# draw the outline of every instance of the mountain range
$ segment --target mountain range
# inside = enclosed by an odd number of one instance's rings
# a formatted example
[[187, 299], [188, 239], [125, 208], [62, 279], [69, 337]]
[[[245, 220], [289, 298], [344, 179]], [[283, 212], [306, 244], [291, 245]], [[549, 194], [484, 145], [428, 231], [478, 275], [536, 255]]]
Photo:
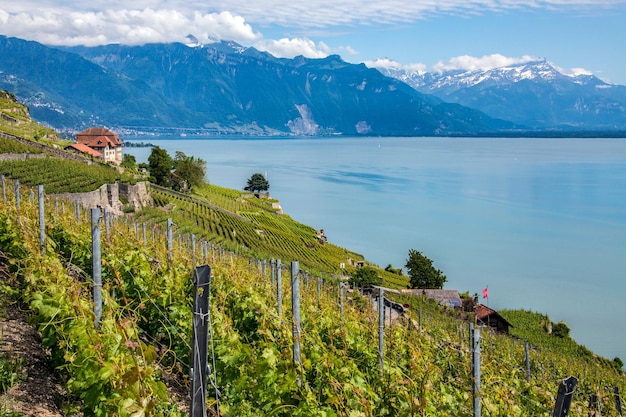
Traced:
[[385, 76], [375, 69], [347, 63], [335, 55], [322, 59], [280, 59], [252, 48], [244, 48], [232, 42], [217, 42], [206, 46], [177, 43], [136, 46], [112, 45], [96, 47], [53, 48], [35, 42], [0, 36], [0, 89], [7, 89], [28, 105], [34, 118], [58, 129], [76, 130], [96, 124], [118, 129], [164, 131], [171, 130], [226, 134], [278, 135], [283, 134], [310, 135], [339, 134], [396, 135], [428, 135], [477, 134], [511, 128], [514, 124], [489, 117], [479, 111], [443, 101], [433, 96], [421, 94], [401, 81]]
[[[188, 133], [254, 135], [364, 135], [467, 136], [509, 134], [526, 130], [566, 129], [595, 130], [626, 130], [624, 115], [626, 87], [610, 85], [594, 77], [568, 84], [562, 74], [553, 78], [512, 80], [503, 69], [499, 80], [495, 72], [482, 82], [468, 83], [471, 73], [430, 73], [386, 72], [346, 62], [335, 54], [322, 59], [295, 58], [285, 59], [231, 42], [221, 41], [206, 45], [195, 43], [148, 44], [140, 46], [110, 45], [94, 47], [50, 47], [36, 42], [0, 36], [0, 88], [10, 91], [29, 107], [33, 118], [60, 131], [74, 132], [93, 125], [104, 126], [123, 132]], [[578, 109], [571, 110], [570, 102], [578, 103]]]
[[591, 75], [566, 75], [545, 59], [485, 70], [452, 70], [436, 72], [407, 71], [399, 68], [380, 69], [381, 73], [403, 81], [422, 93], [435, 95], [445, 101], [459, 104], [480, 110], [493, 117], [504, 119], [534, 130], [602, 130], [613, 131], [626, 129], [626, 87], [608, 82]]

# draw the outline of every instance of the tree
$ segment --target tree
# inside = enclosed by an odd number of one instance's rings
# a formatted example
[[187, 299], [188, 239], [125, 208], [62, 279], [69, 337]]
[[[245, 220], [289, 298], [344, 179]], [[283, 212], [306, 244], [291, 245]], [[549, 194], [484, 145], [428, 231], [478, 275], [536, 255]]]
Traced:
[[129, 168], [131, 169], [136, 167], [137, 165], [136, 159], [134, 155], [124, 153], [122, 161], [120, 165], [125, 168]]
[[373, 267], [366, 266], [356, 270], [351, 276], [348, 282], [352, 288], [359, 288], [370, 287], [373, 285], [379, 285], [382, 283], [382, 279], [378, 275], [377, 271]]
[[206, 162], [202, 159], [187, 155], [181, 151], [177, 151], [173, 161], [173, 165], [175, 172], [175, 178], [179, 181], [174, 181], [178, 186], [179, 189], [186, 190], [195, 187], [199, 187], [205, 183], [206, 171]]
[[246, 187], [243, 189], [247, 191], [258, 192], [267, 191], [270, 187], [269, 183], [264, 176], [260, 173], [255, 173], [248, 179]]
[[173, 166], [173, 162], [170, 156], [165, 149], [156, 146], [152, 148], [151, 153], [148, 159], [150, 175], [154, 178], [155, 183], [162, 186], [169, 186], [170, 184], [171, 173]]
[[413, 249], [409, 249], [408, 258], [405, 265], [407, 269], [410, 280], [410, 288], [435, 289], [441, 289], [448, 278], [439, 270], [433, 266], [433, 261], [420, 252]]

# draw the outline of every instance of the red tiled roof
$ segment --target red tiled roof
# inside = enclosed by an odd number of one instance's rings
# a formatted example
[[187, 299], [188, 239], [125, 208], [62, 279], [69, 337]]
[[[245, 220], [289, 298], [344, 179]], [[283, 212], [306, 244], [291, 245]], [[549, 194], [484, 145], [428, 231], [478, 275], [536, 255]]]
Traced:
[[93, 149], [86, 145], [78, 143], [74, 144], [72, 144], [66, 147], [66, 149], [71, 148], [76, 150], [82, 153], [85, 153], [93, 156], [96, 157], [102, 158], [103, 156], [101, 153]]
[[83, 138], [80, 143], [93, 148], [104, 148], [109, 147], [113, 148], [117, 146], [115, 142], [111, 138], [107, 136], [93, 136], [91, 137]]
[[[120, 140], [118, 135], [106, 128], [101, 128], [91, 127], [77, 134], [77, 142], [93, 146], [89, 144], [93, 142], [95, 138], [108, 138], [111, 147], [120, 146], [122, 145], [122, 141]], [[106, 145], [100, 146], [105, 147]]]
[[482, 320], [487, 317], [497, 313], [496, 311], [486, 306], [481, 304], [477, 304], [475, 308], [475, 314], [477, 319]]
[[507, 320], [494, 310], [482, 304], [477, 304], [475, 307], [475, 315], [476, 319], [483, 322], [487, 320], [488, 318], [492, 317], [495, 319], [500, 320], [508, 325], [508, 326], [513, 327]]

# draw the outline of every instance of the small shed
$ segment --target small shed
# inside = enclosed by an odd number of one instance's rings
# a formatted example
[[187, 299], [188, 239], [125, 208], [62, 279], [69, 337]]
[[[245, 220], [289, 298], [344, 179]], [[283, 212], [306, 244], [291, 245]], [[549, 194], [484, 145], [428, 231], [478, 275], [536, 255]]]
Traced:
[[494, 310], [482, 304], [477, 304], [475, 307], [475, 316], [477, 323], [482, 324], [491, 328], [497, 332], [505, 334], [509, 334], [509, 328], [513, 326], [504, 318]]

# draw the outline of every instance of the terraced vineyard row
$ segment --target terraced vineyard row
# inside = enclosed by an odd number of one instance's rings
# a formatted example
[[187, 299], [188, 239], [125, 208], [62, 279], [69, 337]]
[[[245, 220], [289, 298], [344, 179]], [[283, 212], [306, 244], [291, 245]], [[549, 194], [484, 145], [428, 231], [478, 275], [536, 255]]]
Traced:
[[[202, 252], [202, 244], [191, 254], [184, 235], [178, 235], [170, 258], [166, 252], [163, 226], [155, 212], [144, 212], [140, 218], [116, 219], [103, 240], [103, 295], [105, 299], [100, 328], [95, 328], [91, 302], [90, 267], [90, 228], [87, 222], [78, 222], [72, 213], [58, 213], [49, 202], [46, 206], [47, 242], [44, 253], [39, 246], [36, 204], [24, 203], [18, 212], [9, 191], [8, 202], [0, 202], [0, 254], [14, 285], [12, 292], [30, 305], [55, 365], [66, 376], [67, 388], [87, 416], [105, 415], [186, 416], [162, 381], [174, 378], [185, 381], [191, 350], [192, 259], [212, 265], [210, 317], [211, 330], [211, 379], [222, 396], [209, 395], [210, 415], [233, 416], [472, 416], [472, 379], [467, 324], [439, 305], [417, 296], [400, 300], [410, 306], [406, 314], [384, 328], [383, 370], [379, 367], [378, 322], [368, 298], [347, 291], [342, 314], [339, 304], [337, 283], [326, 279], [319, 293], [313, 280], [305, 279], [301, 286], [301, 364], [294, 364], [289, 274], [283, 269], [281, 315], [278, 311], [275, 283], [250, 260], [233, 253]], [[590, 394], [598, 395], [603, 415], [618, 415], [610, 388], [617, 386], [622, 392], [626, 386], [625, 375], [598, 362], [546, 349], [533, 349], [530, 356], [531, 374], [526, 375], [523, 345], [515, 340], [484, 330], [481, 345], [482, 388], [479, 397], [483, 416], [550, 416], [554, 407], [558, 382], [569, 375], [577, 375], [580, 381], [569, 416], [582, 417], [591, 412], [587, 401]], [[155, 234], [144, 241], [133, 225], [150, 218]]]
[[[180, 230], [214, 242], [220, 238], [220, 244], [227, 245], [232, 244], [228, 248], [242, 250], [248, 255], [268, 259], [272, 257], [279, 258], [297, 257], [303, 264], [313, 269], [335, 273], [340, 272], [340, 263], [346, 263], [348, 259], [363, 260], [362, 256], [353, 253], [328, 243], [322, 243], [314, 229], [296, 222], [287, 216], [277, 214], [273, 208], [264, 204], [258, 205], [259, 211], [250, 211], [247, 203], [248, 199], [244, 199], [241, 194], [226, 193], [217, 187], [217, 197], [210, 199], [211, 205], [199, 202], [193, 198], [161, 190], [153, 187], [152, 194], [156, 201], [167, 210], [163, 212], [161, 219], [171, 215]], [[218, 203], [230, 207], [238, 212], [212, 207]], [[208, 186], [204, 195], [208, 195]]]
[[0, 141], [0, 154], [27, 154], [25, 153], [38, 154], [43, 152], [36, 148], [20, 142], [12, 140], [7, 140], [3, 138]]
[[115, 168], [97, 164], [89, 165], [80, 162], [53, 158], [34, 158], [24, 160], [4, 161], [0, 162], [0, 174], [10, 178], [19, 180], [21, 184], [32, 186], [43, 184], [48, 193], [72, 193], [92, 191], [105, 184], [119, 181], [134, 182], [133, 177], [121, 175]]

